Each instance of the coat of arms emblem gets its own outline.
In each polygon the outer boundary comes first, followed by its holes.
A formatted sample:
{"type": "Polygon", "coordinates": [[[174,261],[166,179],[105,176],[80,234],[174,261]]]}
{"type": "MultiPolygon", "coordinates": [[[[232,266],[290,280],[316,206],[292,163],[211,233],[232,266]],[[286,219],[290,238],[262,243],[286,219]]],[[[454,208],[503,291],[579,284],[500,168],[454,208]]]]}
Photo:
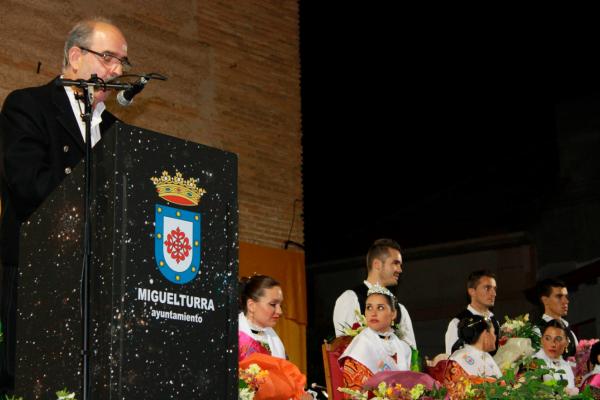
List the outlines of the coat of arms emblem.
{"type": "MultiPolygon", "coordinates": [[[[178,284],[185,284],[193,280],[199,272],[201,259],[201,217],[200,213],[161,204],[155,204],[155,259],[158,269],[165,278],[171,282],[178,284]]],[[[198,205],[201,197],[205,194],[205,190],[196,186],[196,180],[192,178],[185,180],[180,172],[176,172],[175,177],[171,177],[165,170],[160,178],[153,177],[152,180],[156,187],[159,197],[176,204],[184,206],[191,206],[198,205]]]]}

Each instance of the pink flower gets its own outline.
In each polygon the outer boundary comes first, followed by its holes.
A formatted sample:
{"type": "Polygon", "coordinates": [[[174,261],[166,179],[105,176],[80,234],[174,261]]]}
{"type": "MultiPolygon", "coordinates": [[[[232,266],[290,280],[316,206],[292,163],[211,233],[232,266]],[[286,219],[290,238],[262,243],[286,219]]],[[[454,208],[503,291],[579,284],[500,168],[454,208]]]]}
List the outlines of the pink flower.
{"type": "Polygon", "coordinates": [[[595,343],[599,341],[598,339],[580,339],[577,346],[575,357],[569,357],[574,358],[575,364],[574,373],[576,377],[580,377],[588,372],[587,362],[590,354],[591,348],[595,343]]]}
{"type": "Polygon", "coordinates": [[[577,350],[578,351],[584,351],[592,347],[595,343],[599,341],[599,339],[594,339],[596,338],[592,339],[582,339],[578,341],[577,350]]]}

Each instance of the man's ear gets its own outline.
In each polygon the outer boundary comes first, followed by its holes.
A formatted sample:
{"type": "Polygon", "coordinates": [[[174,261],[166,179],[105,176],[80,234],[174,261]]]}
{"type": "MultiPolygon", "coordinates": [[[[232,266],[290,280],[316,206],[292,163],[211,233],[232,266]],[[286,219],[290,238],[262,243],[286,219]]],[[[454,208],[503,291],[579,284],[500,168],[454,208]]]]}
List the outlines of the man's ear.
{"type": "Polygon", "coordinates": [[[69,61],[69,65],[75,72],[80,69],[82,61],[83,54],[82,50],[78,47],[77,46],[73,46],[67,51],[69,61]]]}
{"type": "Polygon", "coordinates": [[[467,292],[469,296],[469,297],[473,297],[474,296],[476,291],[475,292],[475,288],[467,288],[467,292]]]}
{"type": "Polygon", "coordinates": [[[380,259],[376,258],[373,261],[372,266],[372,270],[375,270],[379,272],[382,270],[383,263],[380,259]]]}

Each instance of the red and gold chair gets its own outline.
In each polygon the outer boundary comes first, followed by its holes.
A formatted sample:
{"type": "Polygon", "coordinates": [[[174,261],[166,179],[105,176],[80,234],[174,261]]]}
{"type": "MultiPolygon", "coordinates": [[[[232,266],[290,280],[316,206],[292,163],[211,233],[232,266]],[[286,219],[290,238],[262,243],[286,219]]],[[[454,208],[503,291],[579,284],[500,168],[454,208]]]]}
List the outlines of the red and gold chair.
{"type": "Polygon", "coordinates": [[[343,394],[336,389],[344,386],[342,370],[339,365],[338,360],[346,348],[352,340],[352,336],[343,336],[335,338],[331,343],[326,342],[322,344],[322,350],[328,398],[331,400],[343,400],[343,394]]]}

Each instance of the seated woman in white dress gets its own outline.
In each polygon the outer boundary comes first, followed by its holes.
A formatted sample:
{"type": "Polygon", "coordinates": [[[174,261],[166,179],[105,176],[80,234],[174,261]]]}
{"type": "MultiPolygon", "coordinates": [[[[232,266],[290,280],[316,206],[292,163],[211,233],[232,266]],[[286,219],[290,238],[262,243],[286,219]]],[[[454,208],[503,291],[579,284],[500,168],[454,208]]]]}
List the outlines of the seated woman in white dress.
{"type": "Polygon", "coordinates": [[[568,328],[559,320],[550,320],[541,328],[541,343],[542,347],[534,356],[534,357],[545,361],[546,366],[555,372],[552,374],[544,375],[544,381],[555,380],[567,380],[567,389],[571,395],[577,390],[575,386],[574,374],[570,365],[567,361],[562,358],[563,354],[566,350],[569,342],[568,328]]]}
{"type": "Polygon", "coordinates": [[[344,386],[358,391],[366,380],[379,371],[399,371],[410,370],[412,349],[408,344],[397,337],[392,326],[396,316],[395,303],[395,298],[389,290],[378,285],[374,285],[368,290],[365,309],[365,314],[367,325],[352,341],[338,360],[343,371],[344,386]]]}
{"type": "Polygon", "coordinates": [[[255,397],[258,400],[275,398],[309,400],[313,397],[304,391],[306,378],[295,365],[288,361],[283,343],[273,328],[277,323],[282,315],[283,292],[280,285],[274,278],[264,275],[255,275],[250,278],[244,278],[239,282],[241,311],[238,317],[238,337],[239,365],[240,369],[248,368],[251,363],[256,363],[262,368],[268,370],[269,374],[261,385],[255,397]]]}
{"type": "Polygon", "coordinates": [[[489,353],[495,349],[496,336],[494,327],[490,319],[477,315],[473,315],[461,320],[458,325],[458,340],[452,347],[453,352],[449,359],[457,362],[466,373],[472,376],[487,378],[499,378],[502,374],[498,366],[489,353]]]}
{"type": "Polygon", "coordinates": [[[242,310],[238,316],[239,330],[239,362],[251,354],[257,352],[271,355],[275,357],[286,359],[286,355],[283,343],[273,329],[282,314],[281,305],[283,301],[283,294],[280,284],[273,278],[263,275],[254,275],[253,277],[240,280],[240,306],[242,310]]]}

